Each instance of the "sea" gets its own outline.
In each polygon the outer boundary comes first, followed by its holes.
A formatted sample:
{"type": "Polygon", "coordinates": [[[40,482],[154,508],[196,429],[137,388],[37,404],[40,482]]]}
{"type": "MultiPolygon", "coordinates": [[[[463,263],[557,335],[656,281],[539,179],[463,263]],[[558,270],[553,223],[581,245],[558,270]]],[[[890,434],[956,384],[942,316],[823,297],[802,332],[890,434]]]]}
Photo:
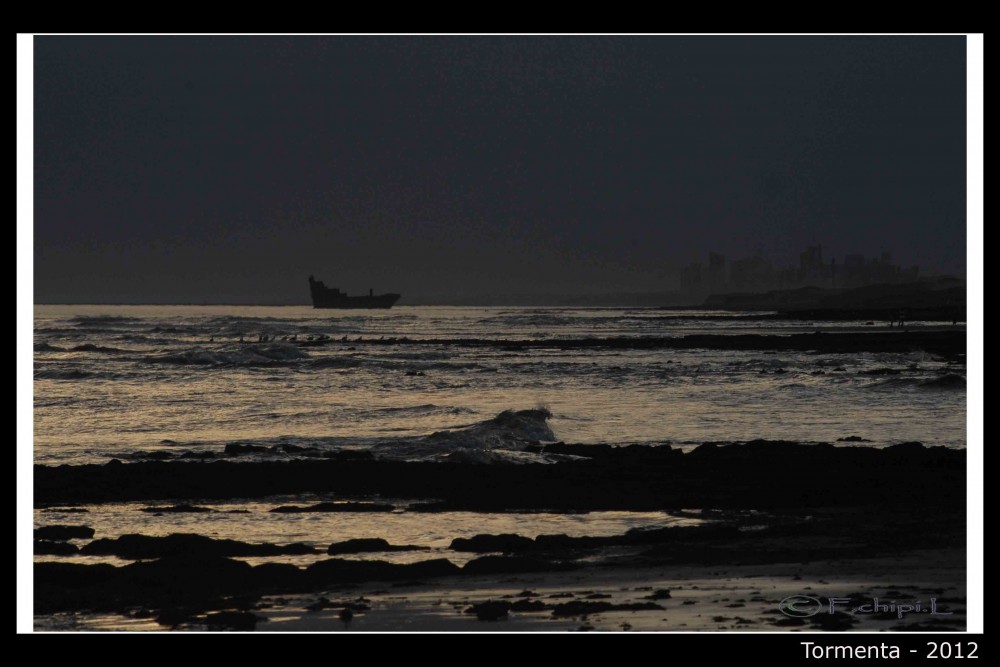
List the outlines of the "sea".
{"type": "MultiPolygon", "coordinates": [[[[911,441],[950,447],[965,447],[965,366],[924,352],[844,354],[683,349],[613,349],[503,346],[503,340],[666,337],[699,334],[787,334],[821,331],[871,331],[887,323],[786,321],[708,311],[633,309],[402,307],[381,311],[330,311],[307,307],[38,305],[34,321],[34,440],[36,464],[125,462],[157,452],[218,451],[232,443],[371,450],[379,457],[417,460],[459,456],[491,462],[533,460],[502,437],[454,438],[428,444],[425,435],[485,422],[505,410],[545,408],[552,414],[539,433],[524,433],[526,440],[692,447],[704,442],[773,439],[834,443],[853,436],[852,445],[882,446],[911,441]]],[[[935,328],[939,323],[911,322],[908,329],[935,328]]]]}
{"type": "MultiPolygon", "coordinates": [[[[631,339],[709,334],[790,334],[819,331],[868,332],[887,323],[782,321],[763,313],[604,308],[397,307],[386,311],[329,311],[303,307],[84,305],[37,305],[34,314],[34,461],[45,466],[174,460],[198,465],[198,456],[237,461],[288,460],[327,451],[369,451],[377,460],[458,461],[495,465],[550,464],[560,457],[537,450],[540,442],[691,447],[707,442],[737,442],[764,439],[878,448],[910,441],[952,448],[966,447],[964,364],[923,352],[840,354],[628,347],[631,339]],[[572,347],[563,341],[584,338],[616,339],[616,347],[572,347]],[[497,422],[496,415],[516,411],[524,418],[497,422]],[[526,340],[542,341],[529,347],[511,343],[526,340]]],[[[197,513],[158,512],[154,501],[35,508],[35,525],[84,524],[96,529],[96,539],[131,533],[162,535],[178,532],[277,544],[302,542],[325,549],[331,542],[371,536],[429,548],[423,551],[345,556],[402,562],[443,556],[459,564],[473,556],[448,550],[451,539],[483,533],[615,535],[627,530],[702,523],[704,507],[657,512],[522,513],[408,512],[411,500],[302,495],[291,497],[187,501],[212,511],[197,513]],[[292,502],[377,502],[393,502],[396,512],[274,513],[273,508],[292,502]]],[[[112,556],[43,556],[35,560],[124,564],[112,556]]],[[[323,556],[280,556],[279,561],[306,564],[323,556]]],[[[952,323],[910,322],[913,330],[950,327],[952,323]]]]}

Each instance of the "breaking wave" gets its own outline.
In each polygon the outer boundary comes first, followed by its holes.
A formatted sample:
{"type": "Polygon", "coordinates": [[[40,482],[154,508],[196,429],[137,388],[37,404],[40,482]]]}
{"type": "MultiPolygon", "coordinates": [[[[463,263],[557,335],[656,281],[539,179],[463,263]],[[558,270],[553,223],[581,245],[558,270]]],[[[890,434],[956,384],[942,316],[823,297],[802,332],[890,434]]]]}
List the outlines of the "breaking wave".
{"type": "Polygon", "coordinates": [[[938,377],[929,379],[925,378],[906,378],[894,377],[868,386],[873,389],[913,389],[934,391],[964,390],[967,386],[965,377],[955,374],[948,374],[938,377]]]}
{"type": "Polygon", "coordinates": [[[259,365],[270,365],[310,358],[310,355],[294,345],[280,344],[249,345],[212,350],[198,347],[176,353],[171,353],[148,357],[143,360],[150,363],[185,365],[204,365],[208,366],[219,365],[231,366],[236,365],[248,366],[259,365]]]}
{"type": "Polygon", "coordinates": [[[91,372],[74,368],[72,369],[41,369],[34,372],[34,379],[53,379],[70,380],[86,378],[95,375],[91,372]]]}
{"type": "Polygon", "coordinates": [[[140,318],[124,316],[100,315],[96,316],[78,316],[71,319],[70,322],[79,326],[127,323],[141,322],[140,318]]]}
{"type": "Polygon", "coordinates": [[[94,352],[111,353],[124,352],[119,348],[103,346],[88,343],[86,344],[77,345],[69,349],[72,351],[83,352],[94,352]]]}
{"type": "Polygon", "coordinates": [[[336,356],[325,356],[327,357],[314,358],[309,362],[309,366],[316,368],[355,368],[363,365],[365,360],[356,357],[336,356]]]}
{"type": "Polygon", "coordinates": [[[391,415],[396,416],[407,415],[422,416],[438,414],[448,415],[473,414],[477,412],[469,408],[446,406],[440,406],[433,404],[422,404],[424,405],[379,408],[368,411],[368,415],[377,416],[391,415]]]}
{"type": "Polygon", "coordinates": [[[532,313],[501,314],[497,316],[484,318],[480,320],[480,324],[494,325],[501,324],[505,326],[546,327],[553,327],[566,326],[570,322],[562,315],[539,312],[532,313]]]}
{"type": "Polygon", "coordinates": [[[307,363],[310,367],[320,369],[343,369],[365,367],[403,370],[408,371],[451,370],[467,370],[491,368],[475,362],[423,361],[382,357],[362,356],[333,355],[313,358],[307,363]]]}
{"type": "Polygon", "coordinates": [[[375,445],[370,449],[378,458],[391,459],[453,461],[484,463],[548,463],[566,456],[527,451],[528,447],[554,441],[556,437],[546,421],[553,415],[546,408],[519,411],[507,410],[490,419],[464,426],[435,432],[427,436],[384,442],[375,445]]]}
{"type": "Polygon", "coordinates": [[[966,378],[960,375],[954,374],[948,374],[943,376],[922,382],[918,386],[923,389],[964,389],[966,386],[966,378]]]}
{"type": "Polygon", "coordinates": [[[528,444],[535,444],[539,441],[554,441],[556,437],[546,421],[553,416],[546,407],[519,411],[505,410],[492,419],[461,428],[435,432],[428,436],[428,440],[457,444],[468,447],[487,449],[510,448],[511,445],[520,445],[514,448],[519,449],[528,444]]]}
{"type": "MultiPolygon", "coordinates": [[[[528,410],[506,410],[493,418],[424,435],[403,435],[391,437],[283,436],[278,438],[244,439],[229,441],[188,441],[160,440],[154,447],[115,452],[113,456],[135,460],[231,460],[246,462],[267,460],[316,459],[453,462],[496,464],[552,463],[565,460],[575,460],[581,457],[565,454],[547,453],[540,445],[557,440],[546,421],[552,416],[546,408],[528,410]]],[[[451,416],[473,412],[468,408],[426,404],[403,408],[383,408],[361,414],[357,418],[398,416],[401,411],[418,416],[429,415],[451,416]]]]}

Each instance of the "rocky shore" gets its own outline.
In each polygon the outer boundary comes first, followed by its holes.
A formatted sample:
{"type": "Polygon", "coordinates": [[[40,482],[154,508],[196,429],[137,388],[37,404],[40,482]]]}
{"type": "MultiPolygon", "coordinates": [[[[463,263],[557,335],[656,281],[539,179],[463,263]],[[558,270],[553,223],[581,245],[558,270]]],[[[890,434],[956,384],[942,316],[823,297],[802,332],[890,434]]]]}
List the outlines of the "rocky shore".
{"type": "MultiPolygon", "coordinates": [[[[884,448],[758,440],[737,444],[705,443],[687,452],[668,446],[634,446],[538,444],[529,449],[568,456],[557,464],[481,465],[476,463],[333,460],[262,462],[112,462],[102,465],[34,466],[35,506],[65,505],[130,500],[249,498],[305,492],[424,499],[418,510],[431,511],[450,509],[497,511],[541,509],[567,511],[614,509],[642,510],[686,507],[737,508],[791,508],[877,506],[963,505],[965,496],[965,451],[907,443],[884,448]]],[[[323,509],[291,505],[277,510],[288,512],[323,509]]],[[[384,503],[367,509],[390,510],[384,503]]]]}
{"type": "MultiPolygon", "coordinates": [[[[427,559],[403,563],[382,561],[365,555],[393,552],[421,553],[424,548],[383,538],[353,539],[318,548],[304,543],[256,543],[191,534],[105,536],[84,525],[48,525],[36,529],[36,554],[108,557],[113,562],[63,562],[57,557],[35,564],[35,614],[106,613],[150,619],[160,626],[253,629],[266,615],[271,596],[313,596],[310,603],[349,619],[367,613],[366,603],[353,602],[342,591],[387,587],[473,585],[490,590],[509,577],[556,577],[576,571],[583,578],[611,570],[641,581],[650,568],[731,568],[826,562],[834,570],[851,558],[890,559],[899,554],[944,553],[957,581],[963,580],[965,476],[965,451],[908,444],[885,448],[758,441],[734,444],[707,443],[687,453],[667,447],[548,444],[544,449],[567,456],[556,464],[494,465],[360,461],[220,462],[149,462],[95,466],[35,466],[36,505],[71,509],[80,504],[130,500],[159,501],[152,509],[203,513],[207,508],[177,501],[323,492],[349,497],[409,498],[408,504],[369,502],[374,518],[381,512],[475,511],[480,512],[630,510],[716,508],[701,525],[631,530],[611,536],[485,534],[451,540],[450,552],[474,555],[461,566],[428,552],[427,559]],[[246,558],[314,555],[308,566],[285,562],[247,562],[246,558]],[[332,589],[343,593],[341,601],[323,603],[313,598],[332,589]]],[[[467,605],[469,618],[487,622],[522,613],[542,613],[549,619],[660,613],[670,594],[667,589],[609,601],[610,591],[574,600],[486,600],[467,605]]],[[[277,512],[325,512],[336,503],[277,505],[277,512]]],[[[366,502],[343,503],[348,509],[366,506],[366,502]]]]}

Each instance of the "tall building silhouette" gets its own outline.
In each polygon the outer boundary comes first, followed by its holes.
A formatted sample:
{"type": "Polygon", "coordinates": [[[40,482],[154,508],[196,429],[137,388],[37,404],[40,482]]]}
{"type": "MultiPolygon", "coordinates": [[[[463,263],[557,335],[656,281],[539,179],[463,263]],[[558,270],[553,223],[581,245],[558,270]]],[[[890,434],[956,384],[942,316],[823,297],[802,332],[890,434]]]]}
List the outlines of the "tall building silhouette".
{"type": "Polygon", "coordinates": [[[776,267],[759,253],[750,257],[732,260],[728,265],[724,253],[709,252],[707,265],[692,263],[680,269],[680,289],[687,294],[704,295],[732,292],[762,292],[803,287],[848,288],[877,284],[897,284],[917,281],[919,277],[919,266],[904,268],[894,264],[890,251],[882,251],[877,258],[869,260],[862,254],[854,253],[846,255],[838,268],[835,257],[824,263],[821,244],[809,246],[799,253],[799,266],[776,267]]]}

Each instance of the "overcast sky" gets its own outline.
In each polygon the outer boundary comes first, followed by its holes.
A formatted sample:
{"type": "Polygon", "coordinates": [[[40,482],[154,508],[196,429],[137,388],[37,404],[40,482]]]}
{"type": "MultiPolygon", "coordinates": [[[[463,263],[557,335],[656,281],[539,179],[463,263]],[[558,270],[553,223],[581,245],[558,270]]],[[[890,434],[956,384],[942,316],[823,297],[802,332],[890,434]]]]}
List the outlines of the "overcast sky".
{"type": "Polygon", "coordinates": [[[481,294],[555,294],[664,291],[676,287],[676,268],[716,250],[732,258],[759,252],[778,263],[793,262],[804,245],[822,242],[825,257],[890,250],[899,263],[961,274],[965,269],[965,41],[963,37],[692,38],[180,37],[35,37],[35,302],[196,302],[307,303],[309,274],[352,293],[390,291],[443,299],[481,294]]]}

